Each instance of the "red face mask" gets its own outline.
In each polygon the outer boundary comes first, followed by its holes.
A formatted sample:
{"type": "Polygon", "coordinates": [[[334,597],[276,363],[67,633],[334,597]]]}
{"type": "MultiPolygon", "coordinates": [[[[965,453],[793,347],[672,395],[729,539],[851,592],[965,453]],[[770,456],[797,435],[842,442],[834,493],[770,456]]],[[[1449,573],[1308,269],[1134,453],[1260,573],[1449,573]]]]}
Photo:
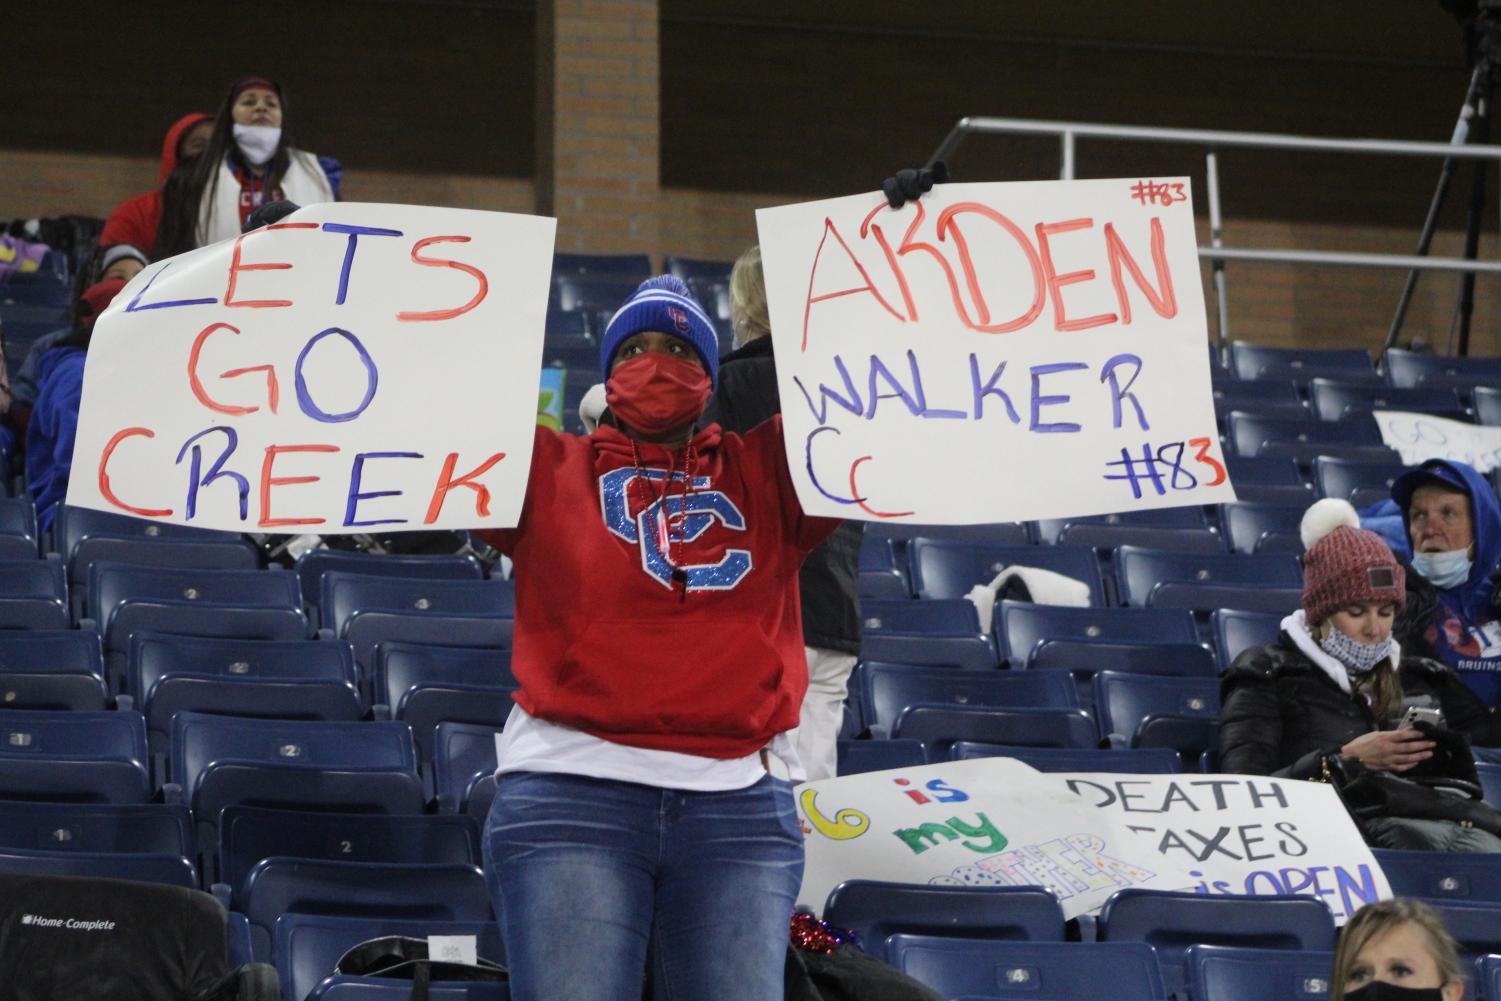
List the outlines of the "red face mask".
{"type": "Polygon", "coordinates": [[[650,352],[614,366],[606,383],[607,403],[613,415],[634,430],[653,436],[660,435],[690,423],[703,414],[713,386],[710,377],[696,359],[680,357],[661,352],[650,352]]]}

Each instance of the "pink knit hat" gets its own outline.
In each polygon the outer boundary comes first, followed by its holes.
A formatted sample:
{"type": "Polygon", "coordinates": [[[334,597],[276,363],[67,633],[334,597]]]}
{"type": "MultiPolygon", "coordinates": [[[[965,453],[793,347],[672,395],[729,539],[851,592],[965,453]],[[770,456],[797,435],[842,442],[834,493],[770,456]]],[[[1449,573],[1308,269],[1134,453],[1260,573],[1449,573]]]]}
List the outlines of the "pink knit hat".
{"type": "Polygon", "coordinates": [[[1318,623],[1342,608],[1365,602],[1392,603],[1400,608],[1406,601],[1404,569],[1379,535],[1358,527],[1358,516],[1346,502],[1324,500],[1312,506],[1303,521],[1303,537],[1307,550],[1304,557],[1304,587],[1301,604],[1309,625],[1318,623]]]}

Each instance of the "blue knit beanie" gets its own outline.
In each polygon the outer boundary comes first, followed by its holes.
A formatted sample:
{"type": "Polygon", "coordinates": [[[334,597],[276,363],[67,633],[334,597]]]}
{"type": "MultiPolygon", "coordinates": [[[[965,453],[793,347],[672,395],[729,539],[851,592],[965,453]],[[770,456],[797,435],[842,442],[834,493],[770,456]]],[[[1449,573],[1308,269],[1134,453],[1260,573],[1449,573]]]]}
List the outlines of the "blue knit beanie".
{"type": "Polygon", "coordinates": [[[609,321],[600,346],[600,368],[606,380],[609,376],[614,355],[622,342],[633,335],[645,331],[658,331],[684,340],[693,347],[713,383],[717,388],[718,338],[710,318],[684,282],[672,275],[666,274],[648,279],[631,295],[609,321]]]}

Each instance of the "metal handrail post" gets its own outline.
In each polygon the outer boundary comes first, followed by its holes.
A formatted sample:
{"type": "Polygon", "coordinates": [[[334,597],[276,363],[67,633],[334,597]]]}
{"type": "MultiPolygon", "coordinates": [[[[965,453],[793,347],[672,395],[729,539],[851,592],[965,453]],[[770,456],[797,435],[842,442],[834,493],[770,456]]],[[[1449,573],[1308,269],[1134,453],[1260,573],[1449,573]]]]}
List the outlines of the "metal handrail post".
{"type": "Polygon", "coordinates": [[[1073,131],[1064,131],[1061,137],[1061,165],[1060,180],[1075,180],[1075,137],[1073,131]]]}
{"type": "MultiPolygon", "coordinates": [[[[1222,220],[1216,150],[1212,146],[1206,154],[1207,191],[1211,247],[1216,250],[1222,249],[1222,220]]],[[[1224,258],[1216,257],[1212,259],[1212,282],[1215,294],[1218,326],[1218,336],[1221,361],[1225,360],[1229,342],[1225,263],[1224,258]]]]}

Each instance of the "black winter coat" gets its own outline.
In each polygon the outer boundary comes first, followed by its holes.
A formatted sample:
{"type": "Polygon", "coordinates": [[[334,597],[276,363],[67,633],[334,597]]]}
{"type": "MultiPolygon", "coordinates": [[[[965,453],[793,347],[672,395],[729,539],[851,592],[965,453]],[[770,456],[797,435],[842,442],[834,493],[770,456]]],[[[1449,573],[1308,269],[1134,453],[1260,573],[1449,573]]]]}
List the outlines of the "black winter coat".
{"type": "MultiPolygon", "coordinates": [[[[1361,693],[1345,694],[1327,674],[1300,651],[1284,631],[1277,644],[1249,649],[1238,656],[1223,678],[1221,689],[1220,769],[1224,772],[1307,779],[1320,776],[1322,757],[1337,754],[1344,745],[1358,736],[1381,728],[1361,693]]],[[[1447,728],[1465,733],[1474,746],[1501,746],[1501,717],[1497,717],[1468,687],[1452,669],[1437,661],[1416,657],[1402,657],[1400,678],[1406,702],[1436,702],[1443,711],[1447,728]]]]}
{"type": "MultiPolygon", "coordinates": [[[[846,521],[807,557],[800,573],[801,608],[805,645],[859,654],[861,627],[858,593],[858,557],[863,534],[863,523],[846,521]]],[[[723,357],[720,362],[718,387],[700,423],[718,422],[726,431],[743,434],[781,411],[771,338],[764,336],[723,357]]]]}

